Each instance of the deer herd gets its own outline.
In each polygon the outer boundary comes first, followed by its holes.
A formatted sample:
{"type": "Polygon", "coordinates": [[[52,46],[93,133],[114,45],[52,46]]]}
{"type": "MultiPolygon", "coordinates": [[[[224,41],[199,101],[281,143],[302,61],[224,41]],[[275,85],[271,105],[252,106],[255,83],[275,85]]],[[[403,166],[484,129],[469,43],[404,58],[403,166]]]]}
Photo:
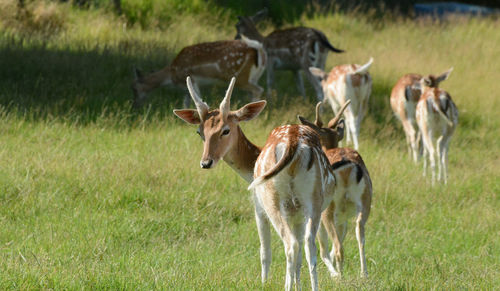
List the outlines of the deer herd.
{"type": "MultiPolygon", "coordinates": [[[[367,168],[359,152],[359,137],[361,122],[368,109],[368,102],[372,88],[372,79],[368,71],[373,62],[373,58],[363,65],[349,64],[336,66],[328,74],[324,69],[328,51],[339,53],[343,51],[332,46],[324,34],[316,29],[301,27],[275,31],[264,37],[254,26],[267,14],[262,11],[251,17],[240,17],[236,26],[238,40],[203,43],[184,48],[168,67],[144,76],[137,70],[132,87],[135,96],[134,106],[142,106],[147,93],[157,87],[170,84],[183,85],[184,79],[196,109],[173,110],[176,115],[187,123],[198,125],[198,133],[203,141],[203,150],[200,167],[211,170],[222,159],[249,184],[248,189],[252,191],[256,221],[260,243],[261,274],[262,282],[268,280],[271,261],[271,225],[283,241],[286,259],[285,290],[300,289],[300,272],[303,247],[308,265],[312,290],[318,290],[316,237],[319,242],[321,258],[332,277],[341,277],[343,264],[343,243],[346,233],[348,220],[354,216],[356,223],[355,230],[358,243],[362,278],[368,276],[365,255],[365,224],[370,213],[372,194],[372,182],[367,168]],[[271,131],[264,146],[260,147],[248,140],[238,124],[244,121],[249,121],[258,116],[266,105],[266,101],[253,101],[234,111],[230,107],[233,88],[238,87],[249,92],[257,100],[264,91],[257,83],[265,69],[267,73],[267,94],[271,92],[275,69],[290,70],[296,74],[299,92],[305,96],[301,72],[305,74],[315,91],[319,102],[316,107],[314,123],[298,115],[301,124],[280,126],[271,131]],[[230,79],[229,87],[218,109],[211,109],[202,99],[198,85],[220,81],[225,82],[230,79]],[[329,103],[335,115],[325,126],[320,117],[323,102],[329,103]],[[338,147],[344,137],[355,149],[338,147]],[[329,251],[329,238],[333,249],[329,251]]],[[[423,154],[424,176],[429,158],[433,185],[436,178],[436,158],[438,163],[438,180],[447,183],[447,158],[449,141],[458,121],[458,110],[448,93],[437,86],[451,74],[452,69],[438,76],[411,74],[401,77],[391,91],[390,104],[405,131],[409,154],[416,163],[423,154]]],[[[187,107],[190,101],[188,96],[184,103],[187,107]]]]}

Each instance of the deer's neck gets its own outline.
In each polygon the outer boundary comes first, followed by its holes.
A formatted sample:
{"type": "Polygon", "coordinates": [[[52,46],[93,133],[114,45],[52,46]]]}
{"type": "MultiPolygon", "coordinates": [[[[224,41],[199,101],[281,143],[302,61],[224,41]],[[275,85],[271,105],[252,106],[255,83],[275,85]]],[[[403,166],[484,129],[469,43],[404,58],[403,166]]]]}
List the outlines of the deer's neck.
{"type": "Polygon", "coordinates": [[[167,67],[163,69],[152,73],[144,77],[140,82],[142,87],[145,92],[148,92],[158,87],[170,84],[172,82],[171,77],[171,72],[170,67],[167,67]]]}
{"type": "Polygon", "coordinates": [[[247,34],[249,35],[244,35],[250,39],[256,40],[257,41],[261,43],[264,43],[265,39],[265,37],[259,32],[255,26],[248,29],[247,34]]]}
{"type": "Polygon", "coordinates": [[[238,137],[237,141],[229,151],[223,158],[226,163],[234,170],[245,180],[250,184],[253,180],[253,176],[254,168],[257,158],[261,152],[261,148],[260,148],[249,141],[243,133],[240,127],[238,125],[238,137]]]}

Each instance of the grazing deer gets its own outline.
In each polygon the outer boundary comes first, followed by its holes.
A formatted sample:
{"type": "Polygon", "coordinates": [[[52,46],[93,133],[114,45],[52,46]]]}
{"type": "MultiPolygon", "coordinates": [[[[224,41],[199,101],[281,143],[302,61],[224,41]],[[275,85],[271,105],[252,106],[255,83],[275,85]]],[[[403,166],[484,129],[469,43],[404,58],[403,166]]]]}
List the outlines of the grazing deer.
{"type": "MultiPolygon", "coordinates": [[[[368,274],[367,271],[364,247],[365,243],[365,225],[370,213],[372,194],[372,182],[368,171],[361,157],[357,151],[349,148],[338,148],[339,141],[343,138],[344,132],[344,123],[339,114],[328,123],[327,127],[323,127],[323,123],[320,118],[321,101],[316,107],[316,118],[314,124],[299,115],[301,123],[310,127],[319,134],[322,147],[327,157],[332,168],[335,177],[336,183],[334,200],[322,214],[322,222],[333,242],[333,248],[330,256],[335,258],[337,270],[330,273],[341,275],[343,264],[343,248],[342,244],[347,230],[347,222],[350,217],[356,216],[356,235],[359,250],[361,269],[361,276],[365,278],[368,274]]],[[[328,239],[324,231],[319,234],[320,250],[328,249],[328,239]]],[[[341,111],[351,102],[347,101],[342,108],[341,111]]],[[[321,256],[328,256],[328,253],[322,253],[321,256]]],[[[329,256],[323,260],[330,260],[329,256]]]]}
{"type": "MultiPolygon", "coordinates": [[[[237,173],[245,180],[249,183],[253,181],[254,169],[257,158],[261,153],[261,148],[255,145],[250,141],[246,137],[239,126],[239,122],[248,121],[258,116],[266,104],[266,101],[262,101],[250,103],[235,111],[230,111],[230,99],[233,86],[235,81],[233,77],[225,98],[221,103],[219,109],[214,110],[210,110],[207,104],[203,102],[195,90],[190,78],[188,76],[187,81],[187,86],[193,100],[197,109],[190,109],[174,110],[175,114],[187,123],[198,125],[198,133],[204,142],[204,148],[200,166],[205,169],[213,169],[221,158],[237,173]]],[[[271,260],[271,237],[269,220],[257,202],[255,204],[255,213],[261,245],[260,250],[262,270],[262,282],[266,281],[268,277],[271,260]]],[[[321,257],[334,276],[333,262],[329,261],[328,246],[326,245],[325,249],[321,249],[322,254],[327,253],[321,257]]]]}
{"type": "Polygon", "coordinates": [[[318,290],[316,249],[315,238],[320,224],[322,211],[327,208],[334,198],[335,179],[332,170],[322,149],[317,133],[308,126],[300,125],[286,125],[275,128],[270,134],[264,147],[255,164],[254,181],[249,185],[249,190],[254,190],[254,198],[257,215],[257,223],[262,242],[269,240],[261,234],[269,235],[267,225],[259,220],[270,221],[283,242],[286,256],[286,273],[285,290],[290,290],[295,282],[296,289],[300,289],[300,271],[302,256],[302,248],[305,239],[305,255],[308,263],[312,290],[318,290]]]}
{"type": "Polygon", "coordinates": [[[358,140],[359,136],[361,122],[368,108],[368,102],[372,88],[372,79],[368,71],[373,61],[372,57],[368,62],[362,66],[355,64],[340,65],[333,68],[329,74],[318,68],[309,68],[312,74],[320,78],[325,98],[330,104],[334,113],[337,113],[341,107],[346,101],[351,100],[351,106],[345,110],[345,114],[347,128],[346,132],[346,142],[349,143],[352,141],[356,150],[360,149],[358,140]]]}
{"type": "Polygon", "coordinates": [[[308,70],[309,67],[318,67],[324,69],[327,57],[329,51],[340,53],[344,51],[332,46],[325,35],[320,31],[312,28],[302,27],[297,27],[281,30],[276,30],[265,37],[257,30],[255,25],[258,21],[262,20],[267,13],[267,9],[259,11],[256,15],[250,17],[238,16],[239,21],[236,25],[237,33],[236,39],[242,35],[255,40],[263,44],[268,56],[267,71],[267,89],[270,96],[274,81],[274,70],[290,70],[294,72],[297,79],[297,84],[301,94],[304,98],[306,97],[301,71],[303,71],[315,90],[316,94],[318,100],[323,100],[323,93],[318,82],[308,70]]]}
{"type": "MultiPolygon", "coordinates": [[[[132,86],[135,98],[133,103],[134,107],[138,107],[143,104],[149,92],[158,87],[171,84],[183,86],[187,76],[191,76],[193,80],[193,86],[199,94],[198,84],[209,84],[229,79],[234,75],[236,78],[236,86],[251,93],[254,99],[258,99],[264,90],[257,83],[265,68],[267,60],[266,54],[261,43],[243,37],[243,41],[237,40],[221,41],[202,43],[186,47],[182,49],[169,66],[145,76],[137,69],[132,86]]],[[[185,106],[189,106],[189,95],[184,101],[185,106]]]]}
{"type": "Polygon", "coordinates": [[[432,174],[432,185],[435,181],[435,169],[436,157],[438,161],[438,181],[443,180],[446,185],[447,181],[447,170],[449,141],[458,123],[458,110],[450,95],[445,91],[432,85],[436,83],[436,79],[427,77],[421,79],[421,84],[423,93],[416,107],[416,119],[422,136],[424,148],[424,177],[426,173],[427,163],[427,156],[429,157],[432,174]]]}
{"type": "MultiPolygon", "coordinates": [[[[418,128],[415,116],[415,112],[417,104],[420,99],[422,91],[420,83],[423,76],[418,74],[407,74],[400,78],[392,90],[390,100],[391,107],[395,114],[401,122],[406,136],[406,139],[409,155],[413,157],[414,162],[417,162],[419,158],[421,150],[421,134],[418,128]]],[[[429,75],[426,77],[430,82],[428,87],[437,88],[441,82],[447,79],[453,68],[451,68],[439,76],[429,75]]]]}

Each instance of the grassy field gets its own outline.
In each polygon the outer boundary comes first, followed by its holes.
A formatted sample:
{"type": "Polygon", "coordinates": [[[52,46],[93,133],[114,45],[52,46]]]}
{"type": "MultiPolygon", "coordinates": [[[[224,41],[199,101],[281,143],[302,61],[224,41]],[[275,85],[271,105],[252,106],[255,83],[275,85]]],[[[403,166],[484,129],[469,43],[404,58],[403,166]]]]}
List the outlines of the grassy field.
{"type": "MultiPolygon", "coordinates": [[[[165,66],[182,47],[198,42],[233,38],[235,19],[223,12],[216,18],[205,13],[180,15],[167,24],[145,28],[129,25],[122,19],[102,10],[76,10],[66,5],[44,4],[34,5],[31,18],[16,15],[13,1],[0,4],[0,289],[197,290],[281,290],[284,284],[285,260],[281,241],[273,232],[271,278],[264,286],[260,282],[259,242],[253,216],[253,207],[246,183],[224,163],[209,171],[198,168],[203,146],[194,128],[175,118],[170,110],[181,107],[185,90],[165,88],[151,94],[149,106],[138,112],[130,110],[132,66],[153,70],[165,66]]],[[[334,46],[345,49],[347,53],[329,56],[327,68],[343,63],[365,63],[372,55],[375,60],[371,70],[374,86],[368,115],[362,125],[360,150],[370,171],[374,186],[373,206],[366,233],[366,249],[369,279],[359,279],[359,259],[352,224],[346,239],[345,277],[332,281],[323,263],[319,263],[320,289],[419,290],[500,290],[500,108],[499,96],[500,88],[500,21],[487,19],[454,19],[441,23],[429,21],[370,21],[368,16],[337,14],[302,19],[290,25],[312,26],[324,31],[334,46]],[[408,72],[440,73],[452,66],[455,70],[441,86],[450,92],[460,111],[459,126],[450,144],[449,185],[430,187],[430,178],[422,178],[421,165],[414,165],[408,157],[402,129],[390,110],[388,95],[397,78],[408,72]]],[[[310,97],[305,102],[298,96],[291,73],[277,74],[276,93],[260,117],[242,125],[247,137],[261,146],[271,129],[281,124],[296,123],[297,113],[312,117],[314,105],[313,89],[309,87],[310,97]]],[[[202,93],[212,108],[218,106],[226,85],[215,88],[202,88],[202,93]]],[[[244,92],[235,91],[233,109],[250,99],[244,92]]],[[[303,266],[302,286],[309,290],[307,266],[303,266]]],[[[274,28],[263,25],[264,32],[274,28]]]]}

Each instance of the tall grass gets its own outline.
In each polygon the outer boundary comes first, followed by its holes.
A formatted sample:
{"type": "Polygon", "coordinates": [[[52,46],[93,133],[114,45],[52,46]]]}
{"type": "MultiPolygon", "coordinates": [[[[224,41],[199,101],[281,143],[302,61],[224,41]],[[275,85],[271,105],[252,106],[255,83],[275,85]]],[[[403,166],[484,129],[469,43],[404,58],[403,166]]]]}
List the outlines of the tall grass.
{"type": "MultiPolygon", "coordinates": [[[[137,113],[130,108],[131,68],[135,65],[149,71],[167,65],[182,47],[198,42],[233,38],[233,20],[226,15],[216,19],[208,13],[179,15],[168,26],[144,29],[100,9],[78,10],[63,4],[51,4],[50,11],[62,19],[60,27],[54,33],[25,24],[12,3],[0,13],[0,289],[99,289],[222,290],[263,289],[260,280],[259,243],[253,218],[253,207],[245,182],[223,163],[208,172],[197,167],[203,146],[193,128],[174,118],[170,109],[182,107],[184,89],[161,89],[151,94],[149,106],[137,113]]],[[[319,263],[320,289],[416,289],[471,289],[492,290],[500,287],[500,251],[499,234],[500,183],[499,82],[499,21],[484,19],[453,19],[444,23],[401,21],[371,21],[361,15],[336,13],[299,19],[298,23],[322,29],[335,46],[345,49],[346,53],[329,56],[327,68],[342,63],[365,63],[372,55],[375,60],[371,70],[374,86],[369,112],[361,131],[361,151],[374,182],[373,210],[367,225],[366,249],[370,279],[358,279],[359,264],[353,229],[347,235],[345,277],[340,280],[332,280],[323,264],[319,263]],[[456,69],[442,87],[450,92],[460,111],[460,123],[450,145],[449,185],[433,187],[407,155],[402,129],[391,113],[388,98],[392,86],[401,75],[409,72],[440,73],[452,66],[456,69]]],[[[260,118],[241,125],[249,138],[261,146],[271,129],[280,124],[295,123],[297,114],[313,116],[314,97],[303,100],[299,97],[291,73],[277,73],[276,92],[260,118]]],[[[281,241],[273,232],[271,277],[264,289],[281,290],[284,282],[285,260],[281,241]]],[[[222,87],[201,89],[203,96],[212,107],[217,106],[226,88],[222,87]]],[[[243,92],[235,91],[233,108],[249,100],[243,92]]],[[[303,276],[303,288],[309,288],[308,276],[303,276]]]]}

